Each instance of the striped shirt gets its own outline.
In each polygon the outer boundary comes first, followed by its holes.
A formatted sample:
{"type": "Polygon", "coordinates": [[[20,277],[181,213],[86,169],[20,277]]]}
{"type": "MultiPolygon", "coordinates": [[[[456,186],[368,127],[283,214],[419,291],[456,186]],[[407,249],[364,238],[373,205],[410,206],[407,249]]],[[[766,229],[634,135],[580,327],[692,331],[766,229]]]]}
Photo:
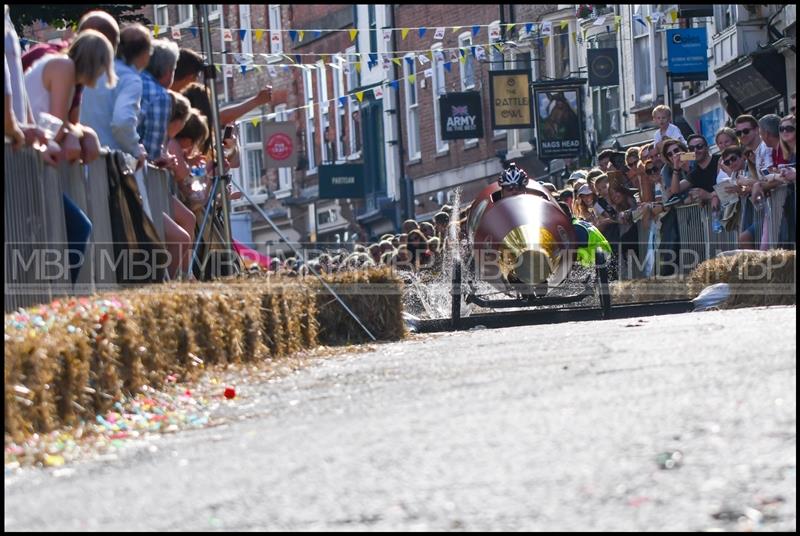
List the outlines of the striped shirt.
{"type": "Polygon", "coordinates": [[[161,155],[162,147],[166,140],[167,130],[171,109],[171,99],[167,90],[145,69],[141,74],[143,89],[141,103],[141,109],[138,127],[138,131],[141,141],[147,152],[149,161],[156,159],[161,155]]]}

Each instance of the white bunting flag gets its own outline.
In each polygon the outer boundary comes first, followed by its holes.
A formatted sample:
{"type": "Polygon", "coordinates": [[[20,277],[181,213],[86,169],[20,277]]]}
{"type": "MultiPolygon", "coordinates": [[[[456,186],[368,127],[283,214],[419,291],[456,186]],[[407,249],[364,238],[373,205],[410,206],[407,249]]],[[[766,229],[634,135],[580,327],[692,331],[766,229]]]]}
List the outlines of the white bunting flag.
{"type": "Polygon", "coordinates": [[[180,40],[181,38],[181,32],[179,28],[172,27],[171,32],[171,37],[176,40],[180,40]]]}
{"type": "Polygon", "coordinates": [[[224,76],[227,77],[233,77],[233,66],[231,65],[225,65],[223,66],[224,72],[224,76]]]}
{"type": "Polygon", "coordinates": [[[541,27],[541,36],[544,37],[552,36],[553,31],[552,28],[552,22],[548,21],[544,22],[542,22],[541,27]]]}
{"type": "Polygon", "coordinates": [[[434,39],[437,40],[441,40],[444,38],[445,34],[445,28],[443,27],[437,27],[434,34],[434,39]]]}
{"type": "Polygon", "coordinates": [[[383,37],[385,42],[387,43],[391,41],[392,33],[392,31],[390,30],[384,30],[383,33],[383,37]]]}
{"type": "Polygon", "coordinates": [[[227,42],[233,42],[233,37],[232,30],[230,29],[225,29],[223,33],[224,41],[227,42]]]}
{"type": "Polygon", "coordinates": [[[497,24],[491,24],[489,27],[489,34],[490,40],[496,40],[501,38],[501,29],[499,23],[495,23],[497,24]]]}
{"type": "Polygon", "coordinates": [[[425,78],[432,78],[433,74],[433,69],[431,68],[429,68],[425,70],[424,73],[425,78]]]}
{"type": "Polygon", "coordinates": [[[270,65],[268,68],[269,75],[274,78],[275,77],[278,75],[277,70],[275,67],[270,65]]]}
{"type": "Polygon", "coordinates": [[[417,57],[421,65],[426,65],[431,62],[430,61],[430,60],[425,53],[418,55],[417,57]]]}
{"type": "Polygon", "coordinates": [[[382,99],[383,95],[383,90],[381,86],[376,86],[373,90],[374,95],[376,99],[382,99]]]}
{"type": "Polygon", "coordinates": [[[484,49],[483,46],[477,46],[476,49],[476,57],[479,61],[483,61],[486,57],[486,54],[484,49]]]}

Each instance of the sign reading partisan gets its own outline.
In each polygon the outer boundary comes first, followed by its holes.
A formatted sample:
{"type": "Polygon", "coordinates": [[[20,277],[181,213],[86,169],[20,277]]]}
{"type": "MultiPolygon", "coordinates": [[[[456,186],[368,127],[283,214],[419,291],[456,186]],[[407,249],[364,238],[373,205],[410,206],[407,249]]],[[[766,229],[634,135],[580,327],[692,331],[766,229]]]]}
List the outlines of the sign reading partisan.
{"type": "Polygon", "coordinates": [[[557,88],[549,87],[534,88],[535,95],[538,150],[539,157],[543,159],[578,157],[581,152],[583,135],[581,126],[582,108],[580,97],[580,88],[574,86],[557,88]]]}
{"type": "Polygon", "coordinates": [[[364,164],[342,164],[340,165],[319,165],[319,197],[323,199],[364,198],[364,164]]]}
{"type": "Polygon", "coordinates": [[[492,129],[517,129],[530,128],[532,124],[532,105],[530,95],[530,71],[525,69],[520,70],[490,71],[490,89],[492,117],[492,129]]]}
{"type": "Polygon", "coordinates": [[[265,168],[296,167],[298,158],[297,143],[296,123],[292,122],[264,122],[262,125],[262,139],[264,140],[265,168]]]}
{"type": "Polygon", "coordinates": [[[479,91],[464,92],[448,93],[440,96],[439,102],[441,134],[441,139],[446,140],[479,138],[483,136],[482,111],[482,103],[479,91]]]}

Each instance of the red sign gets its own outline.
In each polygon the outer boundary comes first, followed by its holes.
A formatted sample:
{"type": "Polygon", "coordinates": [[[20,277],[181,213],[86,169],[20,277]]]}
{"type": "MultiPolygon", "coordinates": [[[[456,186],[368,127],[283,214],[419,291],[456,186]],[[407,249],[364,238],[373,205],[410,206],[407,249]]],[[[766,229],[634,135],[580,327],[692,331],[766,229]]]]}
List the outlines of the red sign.
{"type": "Polygon", "coordinates": [[[285,134],[281,133],[275,133],[267,139],[266,149],[268,154],[272,159],[280,161],[285,160],[291,156],[293,147],[291,138],[285,134]]]}

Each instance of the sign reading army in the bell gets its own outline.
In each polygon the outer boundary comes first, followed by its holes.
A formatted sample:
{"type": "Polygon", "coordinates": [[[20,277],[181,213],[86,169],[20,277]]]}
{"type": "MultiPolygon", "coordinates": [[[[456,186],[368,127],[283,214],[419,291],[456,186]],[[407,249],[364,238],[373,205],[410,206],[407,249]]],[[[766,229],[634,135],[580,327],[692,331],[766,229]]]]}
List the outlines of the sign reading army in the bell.
{"type": "Polygon", "coordinates": [[[441,139],[446,140],[479,138],[483,136],[482,111],[482,103],[479,91],[448,93],[440,96],[440,117],[441,139]]]}

